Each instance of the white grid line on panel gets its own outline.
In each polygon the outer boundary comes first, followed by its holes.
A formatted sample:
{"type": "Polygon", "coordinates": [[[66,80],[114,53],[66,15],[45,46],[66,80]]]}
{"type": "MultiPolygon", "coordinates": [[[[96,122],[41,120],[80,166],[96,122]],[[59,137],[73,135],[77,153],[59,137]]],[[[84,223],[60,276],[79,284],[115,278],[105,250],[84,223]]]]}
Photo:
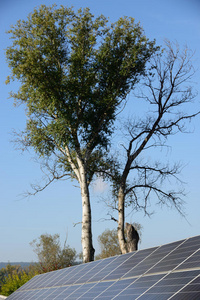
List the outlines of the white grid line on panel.
{"type": "MultiPolygon", "coordinates": [[[[93,288],[99,283],[103,281],[104,278],[110,274],[120,266],[131,257],[132,257],[137,253],[135,252],[134,251],[133,255],[132,255],[122,262],[114,269],[104,277],[103,276],[102,280],[97,281],[95,285],[88,290],[88,291],[84,293],[79,297],[77,299],[77,300],[81,298],[80,297],[81,297],[88,292],[93,288]]],[[[117,256],[115,260],[114,261],[117,261],[117,258],[121,256],[117,256]]],[[[114,281],[113,285],[117,280],[119,279],[115,280],[114,281]]],[[[92,277],[90,278],[92,279],[96,274],[92,277]]],[[[103,270],[100,270],[97,274],[101,271],[103,270]]],[[[108,289],[108,288],[104,290],[104,291],[108,289]]],[[[113,261],[109,262],[112,263],[113,261]]],[[[106,267],[107,266],[103,267],[106,268],[106,267]]],[[[89,283],[88,280],[87,283],[89,283]]],[[[112,285],[110,286],[109,287],[113,286],[112,285]]],[[[96,298],[97,297],[93,298],[96,299],[96,298]]]]}
{"type": "MultiPolygon", "coordinates": [[[[141,275],[139,276],[137,280],[133,281],[135,282],[145,275],[148,272],[155,266],[159,263],[166,257],[169,255],[184,243],[187,240],[183,240],[182,243],[177,246],[166,255],[156,263],[154,264],[156,265],[154,265],[141,275]]],[[[138,299],[150,289],[160,281],[166,276],[168,275],[164,275],[164,276],[150,287],[143,293],[138,297],[137,296],[136,300],[138,299]]],[[[116,298],[119,295],[129,287],[132,283],[128,286],[117,295],[113,298],[112,299],[116,298]]],[[[159,249],[163,246],[161,246],[157,249],[159,249]]],[[[156,252],[155,250],[153,253],[156,252]]]]}
{"type": "MultiPolygon", "coordinates": [[[[142,294],[137,298],[136,299],[136,300],[138,299],[146,293],[158,283],[174,271],[181,265],[189,258],[193,255],[198,251],[200,250],[198,249],[193,253],[189,256],[189,257],[185,259],[173,269],[167,272],[168,273],[164,276],[148,289],[142,294]]],[[[185,241],[188,240],[187,238],[185,241]]]]}
{"type": "MultiPolygon", "coordinates": [[[[75,270],[76,270],[78,266],[71,266],[73,267],[68,267],[64,269],[57,270],[54,272],[58,272],[57,276],[54,278],[49,278],[51,279],[47,281],[48,284],[54,281],[56,280],[54,279],[61,277],[59,276],[65,275],[65,276],[70,274],[75,270]],[[65,274],[62,274],[63,273],[65,274]]],[[[57,284],[59,282],[58,280],[57,284]]],[[[57,287],[57,286],[58,285],[54,286],[57,287]]],[[[48,288],[47,285],[46,287],[48,288]]]]}
{"type": "MultiPolygon", "coordinates": [[[[61,273],[65,273],[63,275],[65,276],[63,277],[59,280],[58,281],[56,286],[54,287],[57,287],[60,280],[64,278],[66,276],[68,276],[79,267],[77,266],[73,266],[71,267],[67,267],[69,268],[54,271],[52,272],[57,272],[59,273],[57,277],[60,277],[58,276],[63,274],[61,273]]],[[[51,278],[45,283],[49,284],[47,283],[52,282],[52,279],[54,278],[51,278]]]]}
{"type": "MultiPolygon", "coordinates": [[[[137,266],[147,258],[152,255],[152,253],[156,252],[160,247],[158,247],[153,251],[146,257],[135,266],[131,270],[135,268],[137,266]]],[[[95,298],[93,299],[97,299],[99,295],[100,296],[104,292],[107,290],[114,284],[121,279],[119,278],[116,280],[115,281],[110,287],[109,287],[101,293],[95,298]]],[[[136,280],[132,282],[129,286],[133,283],[137,281],[139,278],[136,278],[136,280]]],[[[115,297],[118,296],[122,291],[120,293],[111,299],[117,298],[115,297]]],[[[129,271],[128,272],[124,274],[122,277],[123,278],[124,275],[125,277],[125,274],[127,274],[129,271]]],[[[121,280],[124,280],[128,278],[125,278],[121,280]]],[[[141,274],[140,278],[142,276],[141,274]]],[[[126,289],[125,287],[124,291],[126,289]]]]}
{"type": "MultiPolygon", "coordinates": [[[[101,269],[94,275],[84,283],[88,283],[92,281],[88,281],[90,280],[104,269],[108,266],[115,261],[116,261],[119,256],[113,257],[113,260],[112,260],[106,265],[101,269]]],[[[81,278],[96,267],[96,266],[100,265],[102,261],[106,261],[104,260],[100,260],[98,264],[96,265],[91,269],[89,269],[87,273],[82,276],[81,277],[81,278]]],[[[80,278],[75,282],[76,283],[80,278]]]]}
{"type": "Polygon", "coordinates": [[[180,289],[167,299],[169,300],[173,298],[173,297],[179,293],[187,286],[191,283],[196,279],[199,277],[200,277],[200,274],[199,274],[190,281],[186,284],[180,289]]]}

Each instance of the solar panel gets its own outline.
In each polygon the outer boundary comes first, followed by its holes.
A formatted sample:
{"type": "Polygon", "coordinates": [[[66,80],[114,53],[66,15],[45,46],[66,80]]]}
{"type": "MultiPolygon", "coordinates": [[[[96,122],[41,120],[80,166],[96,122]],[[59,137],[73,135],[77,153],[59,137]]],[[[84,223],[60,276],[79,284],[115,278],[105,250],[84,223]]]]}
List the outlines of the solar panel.
{"type": "Polygon", "coordinates": [[[177,300],[200,299],[200,236],[197,236],[161,246],[134,252],[84,264],[78,265],[36,276],[8,297],[7,300],[55,300],[72,299],[91,300],[89,299],[108,300],[113,299],[118,300],[122,299],[157,300],[163,300],[168,299],[177,300]]]}

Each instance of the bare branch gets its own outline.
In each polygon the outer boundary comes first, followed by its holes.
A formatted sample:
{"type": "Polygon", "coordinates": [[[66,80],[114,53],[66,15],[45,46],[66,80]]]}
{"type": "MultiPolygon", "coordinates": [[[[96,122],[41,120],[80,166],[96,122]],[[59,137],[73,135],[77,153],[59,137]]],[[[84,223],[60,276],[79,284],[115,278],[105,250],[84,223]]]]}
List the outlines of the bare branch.
{"type": "Polygon", "coordinates": [[[31,189],[35,192],[28,191],[24,193],[24,197],[27,197],[34,196],[38,193],[46,189],[49,185],[55,181],[60,180],[66,180],[70,178],[72,174],[67,172],[63,172],[60,174],[61,171],[57,165],[57,164],[56,160],[51,167],[50,163],[47,160],[46,161],[42,163],[40,161],[40,168],[44,175],[39,184],[31,184],[31,189]],[[44,182],[44,184],[41,183],[44,182]]]}

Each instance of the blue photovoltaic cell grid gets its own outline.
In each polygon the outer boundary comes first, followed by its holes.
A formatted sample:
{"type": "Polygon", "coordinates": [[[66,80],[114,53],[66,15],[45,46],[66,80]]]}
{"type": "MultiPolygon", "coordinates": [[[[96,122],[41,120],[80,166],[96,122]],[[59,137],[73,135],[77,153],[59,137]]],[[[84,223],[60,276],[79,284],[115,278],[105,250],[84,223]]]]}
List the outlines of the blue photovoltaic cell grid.
{"type": "Polygon", "coordinates": [[[182,242],[183,241],[178,241],[180,242],[177,242],[165,245],[162,246],[157,248],[153,251],[143,260],[139,261],[140,262],[136,265],[137,264],[132,264],[133,266],[131,270],[122,277],[125,277],[136,276],[144,274],[147,272],[150,273],[152,273],[151,269],[155,266],[160,262],[179,246],[182,242]]]}
{"type": "MultiPolygon", "coordinates": [[[[153,299],[157,300],[161,299],[159,295],[162,295],[162,299],[168,299],[174,295],[174,294],[179,292],[186,285],[190,282],[194,280],[199,273],[199,271],[184,271],[186,272],[177,273],[173,273],[173,272],[165,276],[153,286],[143,295],[142,294],[139,298],[140,300],[153,299]]],[[[190,300],[190,298],[187,299],[190,300]]]]}
{"type": "Polygon", "coordinates": [[[200,238],[194,237],[196,238],[185,240],[181,243],[179,247],[178,247],[162,260],[153,268],[148,272],[151,272],[155,273],[158,272],[166,272],[172,270],[181,264],[193,254],[194,254],[195,251],[200,248],[200,238]]]}
{"type": "Polygon", "coordinates": [[[91,282],[91,281],[94,282],[102,280],[105,275],[111,272],[116,265],[116,262],[114,261],[118,261],[120,257],[119,256],[115,256],[115,257],[108,258],[100,261],[99,262],[95,267],[91,267],[86,274],[83,274],[83,276],[77,279],[76,283],[91,282]]]}
{"type": "Polygon", "coordinates": [[[144,292],[158,280],[164,276],[162,275],[154,275],[156,276],[136,277],[138,278],[126,279],[118,281],[117,281],[110,287],[100,295],[100,298],[105,299],[112,299],[112,297],[116,297],[116,299],[121,299],[123,296],[123,299],[127,299],[131,296],[131,299],[137,298],[140,294],[144,292]]]}
{"type": "Polygon", "coordinates": [[[89,263],[75,266],[35,276],[28,282],[7,298],[9,300],[49,300],[80,299],[85,300],[95,299],[102,300],[119,299],[132,300],[136,299],[145,300],[163,300],[167,299],[180,300],[200,300],[200,236],[198,236],[157,247],[142,250],[89,263]]]}
{"type": "Polygon", "coordinates": [[[172,300],[176,300],[180,299],[187,300],[187,299],[191,300],[195,299],[199,299],[200,291],[200,274],[198,274],[193,281],[189,283],[191,284],[186,285],[185,287],[172,297],[172,300]]]}
{"type": "MultiPolygon", "coordinates": [[[[148,249],[135,252],[134,255],[131,255],[119,265],[118,265],[116,269],[104,278],[104,280],[108,280],[117,279],[122,277],[130,271],[133,267],[134,266],[136,266],[158,248],[150,248],[152,249],[148,249]]],[[[123,256],[122,257],[123,259],[123,256]]]]}

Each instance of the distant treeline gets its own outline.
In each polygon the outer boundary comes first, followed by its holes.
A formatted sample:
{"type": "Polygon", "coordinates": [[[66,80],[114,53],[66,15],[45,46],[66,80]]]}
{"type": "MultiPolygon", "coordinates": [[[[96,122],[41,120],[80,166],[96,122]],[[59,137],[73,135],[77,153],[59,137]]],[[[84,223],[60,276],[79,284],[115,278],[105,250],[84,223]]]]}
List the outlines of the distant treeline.
{"type": "Polygon", "coordinates": [[[18,265],[19,267],[19,265],[23,268],[29,266],[29,265],[33,265],[36,263],[32,262],[0,262],[0,269],[5,268],[8,264],[11,265],[18,265]]]}

